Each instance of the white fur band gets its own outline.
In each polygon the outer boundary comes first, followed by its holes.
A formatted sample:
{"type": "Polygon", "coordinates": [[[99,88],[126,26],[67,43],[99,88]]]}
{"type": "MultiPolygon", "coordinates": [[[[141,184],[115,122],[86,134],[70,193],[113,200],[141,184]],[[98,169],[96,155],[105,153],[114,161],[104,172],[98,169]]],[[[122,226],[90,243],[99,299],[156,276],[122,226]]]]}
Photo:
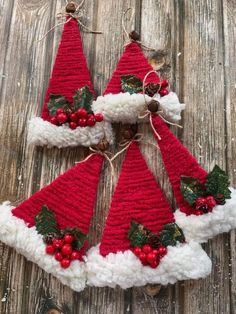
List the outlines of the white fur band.
{"type": "Polygon", "coordinates": [[[14,207],[10,206],[9,202],[4,202],[0,207],[0,240],[6,244],[16,249],[16,251],[25,256],[29,260],[39,265],[43,269],[57,278],[64,284],[76,291],[80,291],[85,288],[86,278],[85,263],[78,261],[73,261],[68,269],[63,269],[60,265],[60,263],[55,260],[54,257],[45,253],[45,245],[40,234],[36,231],[35,227],[28,228],[24,221],[14,216],[11,211],[14,207]]]}
{"type": "Polygon", "coordinates": [[[175,219],[177,224],[183,231],[187,240],[187,241],[194,240],[200,243],[206,242],[209,239],[217,235],[218,234],[230,231],[232,229],[236,228],[236,190],[230,187],[231,193],[231,199],[227,199],[224,205],[216,205],[211,213],[204,214],[200,216],[192,215],[187,216],[187,215],[179,210],[175,211],[175,219]]]}
{"type": "MultiPolygon", "coordinates": [[[[138,117],[145,111],[146,103],[150,101],[152,98],[146,95],[140,94],[129,94],[127,91],[126,93],[112,94],[108,94],[104,96],[99,96],[96,101],[93,102],[92,108],[95,113],[102,113],[104,116],[106,121],[113,123],[114,122],[131,123],[131,124],[144,121],[138,117]]],[[[171,91],[167,96],[161,97],[159,95],[154,97],[154,99],[158,100],[160,104],[163,111],[165,117],[178,122],[181,118],[181,111],[185,108],[185,104],[181,104],[176,94],[171,91]]]]}
{"type": "Polygon", "coordinates": [[[130,251],[121,252],[108,254],[106,257],[101,256],[99,252],[99,246],[94,247],[89,250],[87,256],[86,265],[88,285],[101,287],[108,286],[113,288],[117,285],[124,289],[134,286],[142,286],[148,283],[158,283],[163,285],[172,284],[179,280],[194,279],[205,278],[211,271],[211,261],[205,252],[197,242],[191,242],[187,244],[183,244],[173,247],[169,246],[167,255],[163,257],[158,267],[155,270],[148,266],[143,266],[139,259],[130,251]]]}
{"type": "Polygon", "coordinates": [[[73,146],[84,146],[89,147],[98,144],[102,139],[106,138],[109,143],[113,143],[113,134],[111,125],[107,122],[102,122],[96,123],[96,125],[92,127],[78,127],[74,130],[70,129],[67,125],[57,126],[39,117],[34,117],[29,121],[28,138],[29,144],[33,144],[41,146],[46,146],[51,147],[56,146],[60,148],[64,147],[73,146]]]}

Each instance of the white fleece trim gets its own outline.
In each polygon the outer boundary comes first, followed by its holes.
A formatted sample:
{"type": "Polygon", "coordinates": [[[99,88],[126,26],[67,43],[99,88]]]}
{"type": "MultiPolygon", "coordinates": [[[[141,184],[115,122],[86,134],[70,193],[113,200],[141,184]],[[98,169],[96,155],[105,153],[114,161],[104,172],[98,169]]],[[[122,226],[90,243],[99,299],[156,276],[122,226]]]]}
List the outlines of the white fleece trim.
{"type": "Polygon", "coordinates": [[[192,215],[187,216],[186,214],[178,210],[174,214],[176,222],[183,231],[187,241],[192,240],[202,243],[215,236],[218,234],[230,231],[232,229],[236,228],[236,191],[234,188],[230,188],[231,192],[231,199],[227,199],[225,205],[219,205],[215,206],[212,212],[200,216],[192,215]]]}
{"type": "Polygon", "coordinates": [[[73,146],[84,146],[89,147],[98,144],[105,136],[109,143],[113,143],[113,134],[111,125],[107,122],[102,122],[96,123],[95,127],[78,127],[74,130],[70,129],[67,125],[57,126],[39,117],[35,117],[29,121],[28,136],[28,144],[34,144],[40,146],[44,146],[51,147],[56,146],[60,148],[64,147],[73,146]]]}
{"type": "Polygon", "coordinates": [[[158,267],[155,270],[148,266],[143,266],[139,259],[129,250],[124,252],[111,253],[104,257],[99,254],[99,245],[90,249],[87,254],[86,265],[88,285],[101,287],[108,286],[113,288],[117,285],[124,289],[134,286],[142,286],[148,283],[167,285],[169,283],[174,284],[177,280],[197,279],[206,277],[211,271],[211,261],[205,252],[197,242],[191,242],[187,244],[180,244],[175,247],[168,247],[168,254],[162,258],[158,267]]]}
{"type": "MultiPolygon", "coordinates": [[[[145,120],[139,119],[139,115],[143,113],[145,109],[146,105],[152,98],[147,95],[139,94],[129,94],[127,91],[126,93],[112,94],[108,94],[104,96],[99,96],[96,101],[93,102],[92,108],[95,113],[102,113],[104,116],[106,121],[113,123],[114,122],[131,123],[131,124],[144,121],[145,120]]],[[[171,91],[167,96],[161,97],[158,95],[153,97],[159,101],[165,117],[178,122],[181,118],[181,111],[185,108],[185,104],[181,104],[176,94],[171,91]]],[[[149,121],[146,119],[145,121],[149,121]]]]}
{"type": "Polygon", "coordinates": [[[0,206],[0,240],[10,246],[15,248],[17,252],[25,256],[29,260],[37,264],[48,273],[50,273],[60,280],[63,284],[68,286],[75,291],[81,291],[85,288],[86,278],[85,263],[80,261],[73,261],[68,269],[61,268],[60,263],[54,259],[54,257],[45,253],[45,245],[40,234],[36,231],[35,227],[29,228],[27,226],[23,220],[16,217],[11,212],[14,207],[7,201],[0,206]]]}
{"type": "Polygon", "coordinates": [[[163,97],[162,97],[158,94],[155,95],[154,99],[156,99],[160,104],[163,111],[163,114],[165,118],[170,119],[174,121],[180,121],[181,119],[181,114],[182,110],[184,110],[186,106],[184,103],[180,103],[178,97],[176,93],[172,92],[169,93],[169,94],[163,97]]]}

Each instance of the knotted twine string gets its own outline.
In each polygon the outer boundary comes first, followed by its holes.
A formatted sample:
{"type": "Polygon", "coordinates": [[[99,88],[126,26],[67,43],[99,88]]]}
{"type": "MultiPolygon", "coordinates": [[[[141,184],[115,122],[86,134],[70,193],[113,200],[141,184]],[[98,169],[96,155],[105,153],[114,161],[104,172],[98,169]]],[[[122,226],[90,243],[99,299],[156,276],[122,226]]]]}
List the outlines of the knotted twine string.
{"type": "Polygon", "coordinates": [[[139,142],[150,145],[154,146],[157,150],[158,149],[160,148],[156,145],[150,142],[143,140],[144,136],[143,134],[139,133],[137,133],[132,139],[128,140],[121,141],[119,144],[119,146],[123,147],[120,151],[115,154],[111,159],[111,163],[114,160],[121,154],[128,149],[133,142],[139,142]]]}
{"type": "Polygon", "coordinates": [[[85,162],[90,159],[93,155],[97,155],[97,154],[101,155],[108,161],[111,168],[111,178],[113,179],[115,175],[115,170],[114,166],[112,162],[112,158],[111,158],[107,155],[111,155],[111,152],[105,151],[104,152],[100,150],[94,149],[93,147],[89,147],[89,149],[92,153],[89,154],[86,158],[81,161],[77,162],[75,162],[75,164],[79,164],[85,162]]]}
{"type": "Polygon", "coordinates": [[[126,34],[127,39],[127,43],[124,44],[124,48],[125,47],[131,42],[135,42],[141,45],[145,50],[150,51],[155,51],[155,49],[147,46],[140,41],[131,39],[125,25],[125,18],[128,12],[131,10],[132,14],[131,12],[130,22],[133,22],[134,16],[134,9],[130,8],[129,8],[123,12],[122,19],[122,26],[125,36],[126,34]]]}
{"type": "MultiPolygon", "coordinates": [[[[148,110],[148,105],[146,97],[145,90],[146,81],[148,77],[151,73],[155,73],[158,77],[158,74],[156,70],[150,70],[145,76],[143,82],[143,87],[142,85],[144,100],[145,100],[146,108],[147,108],[143,115],[139,115],[138,119],[144,119],[145,117],[149,117],[150,124],[153,131],[159,140],[161,140],[161,137],[156,130],[153,124],[152,117],[153,114],[159,115],[162,120],[166,123],[170,125],[177,126],[175,127],[184,128],[180,125],[169,121],[162,116],[161,113],[163,113],[163,110],[157,111],[156,113],[152,113],[152,112],[148,110]]],[[[161,87],[160,85],[158,92],[157,90],[157,94],[160,91],[161,87]]],[[[151,98],[154,99],[155,95],[151,98]]]]}
{"type": "Polygon", "coordinates": [[[85,1],[86,0],[81,0],[83,1],[79,4],[74,3],[76,2],[67,1],[67,5],[68,3],[72,3],[75,4],[76,8],[76,10],[74,13],[70,13],[64,12],[66,9],[66,5],[64,8],[64,11],[57,14],[56,17],[57,18],[64,18],[69,16],[71,17],[67,20],[59,23],[55,25],[50,29],[38,40],[35,42],[37,43],[43,40],[48,34],[59,26],[62,25],[64,25],[71,21],[73,18],[77,20],[78,24],[87,32],[95,34],[102,34],[102,32],[93,30],[89,28],[82,23],[80,19],[83,17],[83,12],[82,14],[81,8],[85,1]]]}

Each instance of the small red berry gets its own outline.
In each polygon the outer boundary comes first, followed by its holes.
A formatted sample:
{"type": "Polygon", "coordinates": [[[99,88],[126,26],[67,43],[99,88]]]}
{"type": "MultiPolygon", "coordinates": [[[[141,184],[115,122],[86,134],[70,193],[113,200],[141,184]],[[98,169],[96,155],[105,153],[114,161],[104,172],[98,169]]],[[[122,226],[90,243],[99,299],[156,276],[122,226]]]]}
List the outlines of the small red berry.
{"type": "Polygon", "coordinates": [[[78,121],[78,117],[77,113],[71,113],[70,116],[70,120],[73,122],[77,122],[78,121]]]}
{"type": "Polygon", "coordinates": [[[156,255],[158,254],[158,251],[159,250],[155,249],[151,252],[156,255]]]}
{"type": "Polygon", "coordinates": [[[87,120],[85,118],[81,118],[80,120],[79,118],[78,125],[81,127],[86,127],[87,125],[87,120]]]}
{"type": "Polygon", "coordinates": [[[54,246],[49,244],[49,245],[46,246],[45,250],[47,254],[52,255],[54,254],[55,250],[54,246]]]}
{"type": "Polygon", "coordinates": [[[62,259],[60,263],[62,268],[68,268],[70,266],[71,262],[68,258],[63,258],[65,259],[62,259]]]}
{"type": "Polygon", "coordinates": [[[91,127],[95,125],[96,124],[96,120],[95,120],[94,116],[90,116],[87,121],[87,125],[91,127]]]}
{"type": "Polygon", "coordinates": [[[162,80],[161,85],[162,88],[164,88],[168,87],[169,84],[167,80],[162,80]]]}
{"type": "Polygon", "coordinates": [[[197,210],[193,213],[197,216],[203,215],[203,212],[199,210],[197,210]]]}
{"type": "Polygon", "coordinates": [[[142,250],[140,247],[135,247],[134,249],[134,253],[137,257],[138,256],[141,254],[142,250]]]}
{"type": "Polygon", "coordinates": [[[167,254],[167,248],[163,246],[161,246],[160,248],[159,246],[158,253],[162,256],[163,256],[167,254]]]}
{"type": "Polygon", "coordinates": [[[62,247],[61,251],[63,255],[70,255],[72,252],[72,248],[71,244],[66,244],[62,247]]]}
{"type": "Polygon", "coordinates": [[[156,260],[154,261],[150,264],[151,268],[156,268],[158,266],[159,262],[156,260]]]}
{"type": "Polygon", "coordinates": [[[52,242],[53,247],[56,249],[62,248],[62,247],[64,244],[64,240],[62,239],[54,239],[52,242]]]}
{"type": "Polygon", "coordinates": [[[102,122],[104,119],[103,115],[100,113],[96,113],[98,114],[95,114],[95,117],[94,115],[96,122],[102,122]]]}
{"type": "Polygon", "coordinates": [[[159,93],[162,97],[168,95],[169,93],[167,89],[164,88],[160,90],[159,93]]]}
{"type": "Polygon", "coordinates": [[[65,113],[61,113],[57,115],[57,117],[58,121],[62,124],[66,122],[68,118],[66,114],[65,113]]]}
{"type": "Polygon", "coordinates": [[[70,256],[71,260],[76,260],[80,259],[81,255],[79,251],[73,251],[71,254],[71,258],[70,256]]]}
{"type": "Polygon", "coordinates": [[[199,199],[198,197],[195,203],[196,207],[204,205],[207,203],[206,198],[203,197],[199,197],[199,199]]]}
{"type": "Polygon", "coordinates": [[[63,255],[59,252],[58,251],[55,255],[55,259],[58,261],[61,261],[63,259],[63,255]]]}
{"type": "Polygon", "coordinates": [[[147,258],[146,256],[147,262],[151,264],[152,263],[156,260],[156,256],[155,253],[154,255],[152,251],[151,253],[147,254],[147,258]]]}
{"type": "Polygon", "coordinates": [[[57,117],[52,117],[50,120],[51,123],[55,125],[58,125],[59,121],[58,123],[57,117]]]}
{"type": "Polygon", "coordinates": [[[77,123],[73,122],[69,122],[71,123],[69,125],[72,130],[76,129],[77,127],[77,123]]]}
{"type": "Polygon", "coordinates": [[[206,199],[206,201],[209,208],[210,206],[210,210],[211,209],[216,206],[216,202],[213,196],[208,196],[206,199]]]}
{"type": "Polygon", "coordinates": [[[58,115],[62,113],[65,113],[63,109],[62,108],[58,108],[56,111],[57,116],[58,115]]]}
{"type": "Polygon", "coordinates": [[[147,244],[146,244],[142,247],[142,251],[146,254],[150,253],[152,250],[151,246],[147,244]]]}
{"type": "Polygon", "coordinates": [[[71,244],[75,239],[73,235],[69,234],[65,234],[64,239],[65,243],[67,243],[71,244]]]}
{"type": "Polygon", "coordinates": [[[139,255],[139,258],[142,263],[146,263],[147,262],[146,258],[146,254],[143,252],[142,251],[139,255]]]}
{"type": "Polygon", "coordinates": [[[81,108],[77,110],[77,114],[79,118],[85,118],[85,120],[88,116],[88,115],[87,111],[83,108],[81,108]]]}

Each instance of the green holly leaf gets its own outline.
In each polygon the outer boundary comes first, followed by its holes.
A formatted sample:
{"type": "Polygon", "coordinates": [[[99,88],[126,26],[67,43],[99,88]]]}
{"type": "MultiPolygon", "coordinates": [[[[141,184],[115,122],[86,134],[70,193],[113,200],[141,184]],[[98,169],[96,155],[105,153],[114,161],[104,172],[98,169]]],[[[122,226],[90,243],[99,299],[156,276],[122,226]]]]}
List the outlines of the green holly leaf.
{"type": "Polygon", "coordinates": [[[82,88],[77,90],[75,96],[73,97],[74,103],[74,111],[78,110],[80,108],[85,108],[88,113],[92,113],[92,107],[91,109],[93,99],[93,95],[88,86],[86,86],[82,88]]]}
{"type": "Polygon", "coordinates": [[[50,97],[49,101],[47,105],[49,112],[51,116],[55,116],[56,114],[57,109],[61,108],[65,110],[69,109],[70,108],[69,104],[65,98],[64,96],[58,95],[50,94],[50,97]]]}
{"type": "Polygon", "coordinates": [[[229,186],[230,184],[229,179],[225,171],[223,171],[217,164],[213,169],[208,175],[206,179],[206,185],[205,183],[207,194],[210,195],[215,196],[217,199],[219,195],[220,195],[222,199],[222,204],[226,203],[225,202],[225,199],[230,199],[231,197],[231,191],[229,190],[229,186]]]}
{"type": "Polygon", "coordinates": [[[197,198],[205,195],[205,189],[203,184],[201,184],[199,180],[191,177],[183,176],[181,178],[180,185],[180,189],[183,196],[186,201],[192,206],[193,206],[197,198]]]}
{"type": "Polygon", "coordinates": [[[35,218],[36,225],[36,229],[38,233],[44,236],[50,233],[57,234],[59,235],[60,233],[57,227],[57,224],[54,213],[45,205],[44,205],[39,213],[35,218]]]}
{"type": "Polygon", "coordinates": [[[122,90],[125,92],[129,92],[130,94],[142,92],[143,88],[143,82],[137,77],[133,75],[124,75],[126,76],[121,76],[121,82],[122,90]]]}
{"type": "Polygon", "coordinates": [[[161,242],[163,246],[176,246],[178,242],[183,243],[185,240],[184,234],[183,233],[176,223],[168,223],[170,224],[166,224],[160,234],[160,242],[161,242]]]}
{"type": "Polygon", "coordinates": [[[136,247],[141,247],[148,242],[148,236],[150,233],[150,231],[142,225],[132,221],[130,227],[128,234],[128,239],[130,240],[131,246],[136,247]]]}
{"type": "Polygon", "coordinates": [[[70,234],[74,236],[75,238],[75,242],[74,240],[73,244],[74,249],[80,250],[84,245],[84,243],[87,239],[87,235],[85,234],[77,228],[67,228],[63,230],[62,229],[61,233],[64,237],[65,234],[70,234]]]}

